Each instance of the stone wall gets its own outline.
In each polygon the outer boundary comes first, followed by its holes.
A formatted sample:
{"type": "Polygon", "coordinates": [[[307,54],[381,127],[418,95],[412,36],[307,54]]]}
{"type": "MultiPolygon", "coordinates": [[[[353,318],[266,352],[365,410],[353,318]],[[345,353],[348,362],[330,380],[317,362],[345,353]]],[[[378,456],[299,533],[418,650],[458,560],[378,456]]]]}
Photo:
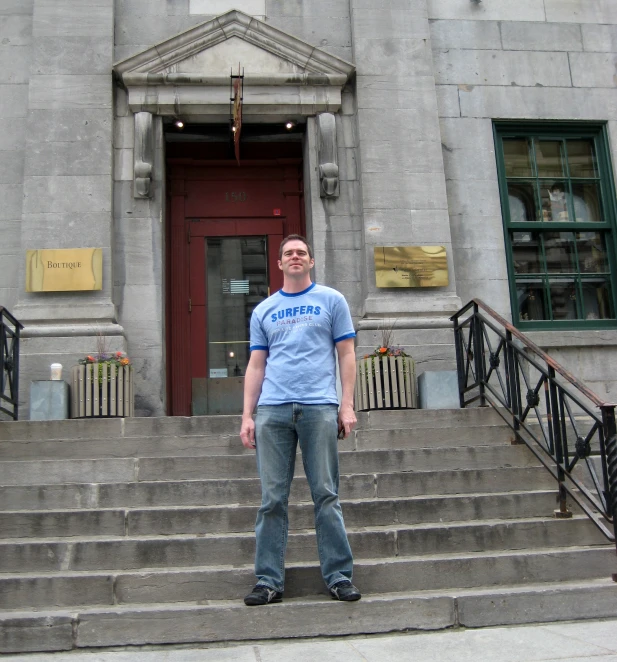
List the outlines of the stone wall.
{"type": "MultiPolygon", "coordinates": [[[[126,92],[117,87],[115,100],[114,153],[114,301],[128,341],[128,351],[135,366],[136,410],[137,415],[162,415],[165,410],[165,383],[161,376],[165,374],[164,283],[164,152],[161,117],[155,117],[156,157],[152,199],[133,199],[133,159],[134,125],[133,115],[127,108],[126,92]]],[[[319,197],[317,179],[315,185],[313,232],[318,280],[337,287],[347,296],[357,319],[362,305],[362,269],[358,213],[352,214],[360,205],[355,167],[355,117],[351,91],[347,91],[344,116],[337,117],[341,196],[337,199],[324,202],[319,197]]],[[[213,3],[176,0],[116,0],[114,60],[119,61],[209,19],[213,15],[197,13],[213,3]]],[[[351,59],[351,47],[348,2],[319,0],[314,2],[284,2],[268,0],[265,4],[267,22],[343,58],[351,59]]],[[[221,12],[235,8],[251,13],[251,9],[257,9],[257,17],[262,18],[258,2],[247,0],[224,2],[220,0],[216,4],[221,12]]]]}
{"type": "Polygon", "coordinates": [[[21,259],[21,226],[26,127],[28,108],[28,84],[32,51],[32,0],[4,0],[0,5],[0,121],[3,128],[0,135],[0,304],[13,313],[18,294],[18,275],[23,263],[21,259]]]}
{"type": "MultiPolygon", "coordinates": [[[[492,127],[494,119],[558,119],[608,121],[614,169],[617,165],[617,3],[611,0],[504,0],[477,2],[455,0],[2,0],[0,7],[0,115],[5,127],[0,137],[0,301],[32,328],[24,341],[22,368],[22,411],[26,410],[28,381],[46,377],[49,363],[59,359],[69,367],[81,354],[94,351],[97,321],[103,321],[113,349],[127,349],[135,364],[138,415],[163,415],[165,398],[164,259],[164,150],[161,118],[155,118],[156,157],[152,199],[133,199],[133,122],[124,91],[112,83],[111,65],[231,8],[242,10],[356,65],[357,73],[344,90],[342,110],[336,116],[341,196],[328,200],[320,199],[316,160],[317,123],[308,117],[305,150],[306,228],[315,245],[316,280],[339,288],[348,299],[360,331],[359,354],[379,345],[381,320],[397,318],[396,342],[406,346],[418,361],[418,371],[452,367],[453,349],[447,318],[463,302],[476,295],[507,317],[511,315],[492,127]],[[25,293],[24,255],[27,248],[104,246],[104,291],[97,293],[32,295],[25,293]],[[451,286],[437,290],[395,291],[375,288],[372,251],[375,245],[445,244],[450,256],[451,286]]],[[[616,386],[608,368],[617,358],[617,331],[560,333],[534,332],[529,335],[607,399],[616,386]]]]}
{"type": "MultiPolygon", "coordinates": [[[[473,3],[456,0],[428,0],[432,45],[438,91],[441,132],[458,294],[465,303],[472,297],[479,297],[506,317],[511,318],[503,231],[491,121],[498,119],[545,120],[555,119],[608,121],[611,138],[613,169],[617,164],[617,85],[615,75],[617,60],[617,3],[607,0],[529,0],[473,3]]],[[[576,332],[529,332],[529,337],[546,349],[601,396],[613,400],[617,384],[613,372],[604,368],[617,362],[617,331],[580,331],[576,332]]]]}
{"type": "Polygon", "coordinates": [[[25,326],[21,348],[20,375],[20,400],[23,413],[28,410],[28,387],[32,380],[49,378],[49,364],[57,361],[69,368],[80,356],[96,350],[97,332],[105,334],[111,348],[123,349],[121,329],[115,323],[116,315],[112,300],[112,223],[111,206],[112,184],[112,83],[109,73],[112,63],[114,0],[34,0],[29,3],[31,11],[31,51],[24,76],[28,83],[27,108],[23,122],[24,145],[23,182],[19,195],[21,210],[19,240],[13,273],[17,284],[17,295],[13,313],[25,326]],[[103,289],[95,292],[62,292],[26,293],[25,288],[25,254],[28,249],[89,247],[103,247],[103,289]]]}

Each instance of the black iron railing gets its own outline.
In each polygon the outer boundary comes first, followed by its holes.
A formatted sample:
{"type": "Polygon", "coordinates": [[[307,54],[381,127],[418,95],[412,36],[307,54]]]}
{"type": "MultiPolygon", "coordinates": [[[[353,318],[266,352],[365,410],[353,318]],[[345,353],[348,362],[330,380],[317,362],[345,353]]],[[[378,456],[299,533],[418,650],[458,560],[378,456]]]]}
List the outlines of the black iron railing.
{"type": "Polygon", "coordinates": [[[8,414],[13,420],[18,420],[19,372],[19,354],[20,332],[24,326],[10,314],[4,307],[0,306],[0,413],[8,414]]]}
{"type": "Polygon", "coordinates": [[[481,406],[492,405],[513,430],[517,441],[526,444],[558,482],[559,504],[558,516],[568,517],[567,494],[587,514],[610,541],[617,542],[617,447],[615,405],[602,400],[519,331],[479,299],[474,299],[453,316],[461,408],[475,402],[481,406]]]}

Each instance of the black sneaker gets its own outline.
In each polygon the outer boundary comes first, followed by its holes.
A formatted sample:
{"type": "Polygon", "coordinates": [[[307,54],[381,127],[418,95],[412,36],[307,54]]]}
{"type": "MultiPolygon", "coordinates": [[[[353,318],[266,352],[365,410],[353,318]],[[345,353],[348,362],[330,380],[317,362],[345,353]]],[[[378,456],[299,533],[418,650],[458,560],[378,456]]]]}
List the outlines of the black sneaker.
{"type": "Polygon", "coordinates": [[[266,586],[257,584],[253,589],[244,599],[245,605],[250,606],[264,605],[270,603],[282,602],[283,593],[274,590],[266,586]]]}
{"type": "Polygon", "coordinates": [[[344,580],[337,583],[329,589],[332,597],[334,599],[342,601],[356,601],[361,599],[361,594],[357,588],[348,580],[344,580]]]}

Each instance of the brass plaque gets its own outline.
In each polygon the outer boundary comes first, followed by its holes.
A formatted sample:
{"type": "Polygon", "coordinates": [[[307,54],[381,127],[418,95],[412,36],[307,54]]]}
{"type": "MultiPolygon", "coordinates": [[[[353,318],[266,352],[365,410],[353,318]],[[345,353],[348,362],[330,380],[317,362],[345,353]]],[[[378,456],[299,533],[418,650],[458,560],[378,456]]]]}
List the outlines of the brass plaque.
{"type": "Polygon", "coordinates": [[[395,247],[374,247],[374,257],[376,280],[376,286],[381,288],[394,287],[416,288],[421,287],[443,287],[448,285],[448,271],[446,251],[445,246],[399,246],[395,247]]]}
{"type": "Polygon", "coordinates": [[[52,249],[28,250],[26,257],[26,292],[81,291],[102,290],[102,270],[103,248],[82,248],[80,249],[52,249]]]}

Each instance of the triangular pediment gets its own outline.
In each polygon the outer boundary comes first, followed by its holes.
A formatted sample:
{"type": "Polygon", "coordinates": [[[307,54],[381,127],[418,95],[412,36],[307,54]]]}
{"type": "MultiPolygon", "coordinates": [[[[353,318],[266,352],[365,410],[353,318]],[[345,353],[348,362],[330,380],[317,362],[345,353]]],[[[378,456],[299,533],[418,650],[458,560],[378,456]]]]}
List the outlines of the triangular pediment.
{"type": "Polygon", "coordinates": [[[186,84],[192,84],[200,78],[205,81],[209,78],[229,77],[231,69],[237,72],[239,63],[246,76],[268,76],[279,77],[315,74],[340,79],[342,75],[346,80],[355,69],[352,64],[271,26],[262,21],[237,10],[233,10],[164,41],[115,65],[114,70],[126,82],[135,79],[152,76],[158,79],[172,76],[175,84],[182,84],[182,73],[187,76],[186,84]]]}

